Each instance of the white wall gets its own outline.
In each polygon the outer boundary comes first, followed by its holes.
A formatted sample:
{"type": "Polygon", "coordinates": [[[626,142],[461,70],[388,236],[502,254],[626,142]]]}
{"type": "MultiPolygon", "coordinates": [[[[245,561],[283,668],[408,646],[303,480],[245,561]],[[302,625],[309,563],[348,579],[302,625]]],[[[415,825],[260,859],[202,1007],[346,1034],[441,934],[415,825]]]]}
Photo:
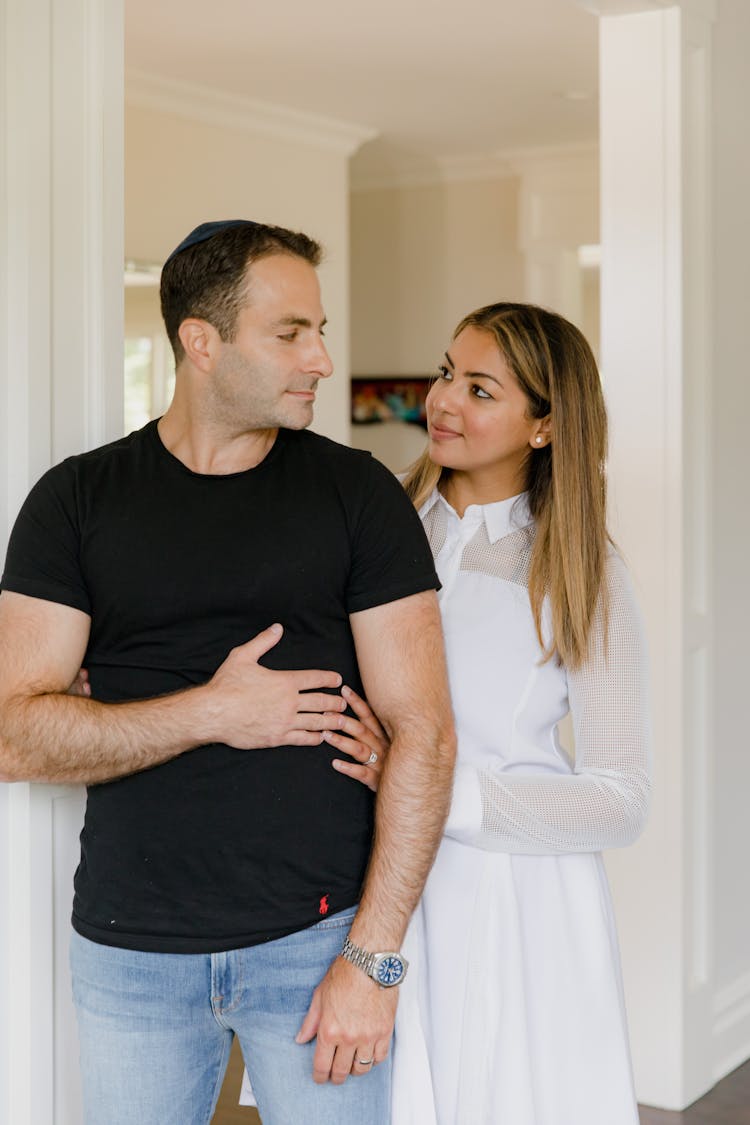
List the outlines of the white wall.
{"type": "Polygon", "coordinates": [[[335,366],[335,377],[322,385],[316,408],[315,429],[341,441],[348,440],[349,316],[349,235],[348,152],[340,145],[308,143],[244,126],[231,119],[204,120],[200,118],[200,91],[191,91],[184,114],[159,108],[160,91],[144,95],[138,90],[126,108],[125,250],[130,259],[161,262],[188,231],[203,221],[225,218],[251,218],[304,231],[322,242],[327,255],[320,272],[324,304],[328,317],[327,339],[335,366]],[[197,105],[194,117],[189,116],[193,102],[197,105]]]}
{"type": "Polygon", "coordinates": [[[520,175],[520,197],[518,242],[524,258],[524,287],[527,300],[559,312],[589,334],[593,349],[598,355],[599,333],[595,322],[596,302],[586,288],[592,277],[584,275],[578,260],[578,247],[599,243],[599,186],[598,147],[594,145],[577,145],[559,149],[519,154],[512,160],[520,175]]]}
{"type": "Polygon", "coordinates": [[[432,374],[459,319],[474,308],[500,299],[523,300],[524,284],[523,261],[518,246],[518,179],[512,176],[504,178],[355,191],[351,203],[352,289],[352,369],[355,374],[432,374]]]}
{"type": "Polygon", "coordinates": [[[750,31],[750,12],[743,0],[690,0],[627,16],[620,0],[599,0],[596,6],[614,13],[601,21],[603,362],[613,419],[611,474],[616,532],[636,573],[651,642],[655,730],[655,793],[650,825],[635,848],[608,858],[618,903],[638,1091],[644,1102],[680,1110],[750,1055],[750,918],[745,871],[750,839],[746,802],[750,779],[744,732],[748,628],[747,573],[750,521],[741,486],[750,473],[745,417],[750,404],[744,327],[748,298],[746,202],[750,191],[750,161],[745,140],[750,81],[744,54],[750,31]]]}
{"type": "Polygon", "coordinates": [[[164,324],[161,315],[158,286],[154,285],[139,287],[126,287],[124,295],[124,329],[126,337],[142,335],[149,336],[158,333],[165,334],[164,324]]]}
{"type": "MultiPolygon", "coordinates": [[[[120,431],[122,394],[121,294],[122,261],[122,4],[117,0],[102,5],[95,0],[0,0],[0,68],[4,74],[0,96],[0,148],[3,159],[0,199],[4,251],[0,263],[0,555],[4,558],[8,532],[27,490],[52,462],[115,436],[120,431]]],[[[76,1058],[77,1046],[67,966],[72,895],[71,856],[82,819],[82,795],[79,789],[17,783],[0,787],[0,1121],[4,1125],[76,1125],[80,1120],[76,1058]]]]}
{"type": "Polygon", "coordinates": [[[745,0],[721,0],[714,38],[713,169],[714,287],[713,300],[714,330],[712,408],[713,469],[710,494],[713,524],[713,568],[712,589],[715,611],[715,633],[713,677],[714,713],[711,740],[714,775],[714,843],[713,866],[715,923],[714,956],[717,1067],[723,1070],[750,1055],[750,898],[747,869],[750,852],[750,754],[748,750],[747,715],[750,621],[748,570],[750,555],[750,506],[747,501],[747,482],[750,477],[750,444],[746,427],[750,414],[750,366],[747,327],[750,298],[750,231],[746,214],[750,192],[750,147],[747,140],[747,110],[750,100],[747,51],[750,40],[750,7],[745,0]]]}

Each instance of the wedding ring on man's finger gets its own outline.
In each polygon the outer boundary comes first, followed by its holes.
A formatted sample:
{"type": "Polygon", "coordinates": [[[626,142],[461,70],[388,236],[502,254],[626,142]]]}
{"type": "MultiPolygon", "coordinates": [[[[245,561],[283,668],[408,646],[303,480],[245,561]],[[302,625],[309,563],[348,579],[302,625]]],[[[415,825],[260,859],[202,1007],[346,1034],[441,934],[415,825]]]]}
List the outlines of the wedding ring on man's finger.
{"type": "Polygon", "coordinates": [[[366,765],[374,765],[378,760],[378,755],[376,751],[372,751],[367,761],[366,765]]]}
{"type": "Polygon", "coordinates": [[[355,1058],[357,1063],[362,1066],[371,1066],[374,1062],[374,1057],[364,1060],[359,1058],[355,1058]]]}

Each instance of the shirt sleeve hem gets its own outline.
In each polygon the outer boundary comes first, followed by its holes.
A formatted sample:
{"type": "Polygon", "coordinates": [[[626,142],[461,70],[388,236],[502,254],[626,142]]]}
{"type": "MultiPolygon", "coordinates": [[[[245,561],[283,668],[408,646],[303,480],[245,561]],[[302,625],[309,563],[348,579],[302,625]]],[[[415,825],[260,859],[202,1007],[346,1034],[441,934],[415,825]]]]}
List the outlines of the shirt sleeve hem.
{"type": "Polygon", "coordinates": [[[347,608],[348,613],[355,613],[389,603],[411,595],[429,590],[440,590],[440,583],[435,572],[420,578],[413,578],[408,582],[403,582],[375,591],[369,591],[365,594],[348,599],[347,608]]]}
{"type": "Polygon", "coordinates": [[[2,581],[2,590],[68,606],[91,616],[91,607],[88,598],[84,595],[69,588],[52,583],[25,578],[17,578],[12,575],[4,575],[2,581]]]}

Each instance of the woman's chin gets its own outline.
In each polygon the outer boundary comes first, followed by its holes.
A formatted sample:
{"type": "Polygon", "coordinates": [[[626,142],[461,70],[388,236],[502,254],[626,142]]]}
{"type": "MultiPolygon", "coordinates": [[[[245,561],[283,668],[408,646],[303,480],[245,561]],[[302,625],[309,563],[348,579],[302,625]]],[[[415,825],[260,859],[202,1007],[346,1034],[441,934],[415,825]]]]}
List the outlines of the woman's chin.
{"type": "Polygon", "coordinates": [[[431,461],[435,464],[445,468],[455,468],[455,458],[452,454],[452,451],[440,442],[430,440],[428,443],[428,454],[431,461]]]}

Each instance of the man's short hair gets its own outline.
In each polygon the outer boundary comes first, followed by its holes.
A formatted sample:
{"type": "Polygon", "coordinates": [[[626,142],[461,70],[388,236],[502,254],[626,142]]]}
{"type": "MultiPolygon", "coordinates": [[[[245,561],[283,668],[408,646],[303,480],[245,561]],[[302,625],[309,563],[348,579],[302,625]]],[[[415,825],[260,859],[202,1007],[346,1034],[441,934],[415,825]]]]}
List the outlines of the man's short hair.
{"type": "Polygon", "coordinates": [[[186,318],[194,317],[208,321],[225,341],[232,341],[236,333],[238,315],[247,298],[246,271],[256,260],[276,254],[286,254],[301,258],[317,268],[323,255],[320,244],[303,233],[244,220],[229,220],[224,222],[202,224],[183,240],[168,258],[162,270],[160,292],[162,314],[177,366],[185,356],[179,336],[179,327],[186,318]]]}

